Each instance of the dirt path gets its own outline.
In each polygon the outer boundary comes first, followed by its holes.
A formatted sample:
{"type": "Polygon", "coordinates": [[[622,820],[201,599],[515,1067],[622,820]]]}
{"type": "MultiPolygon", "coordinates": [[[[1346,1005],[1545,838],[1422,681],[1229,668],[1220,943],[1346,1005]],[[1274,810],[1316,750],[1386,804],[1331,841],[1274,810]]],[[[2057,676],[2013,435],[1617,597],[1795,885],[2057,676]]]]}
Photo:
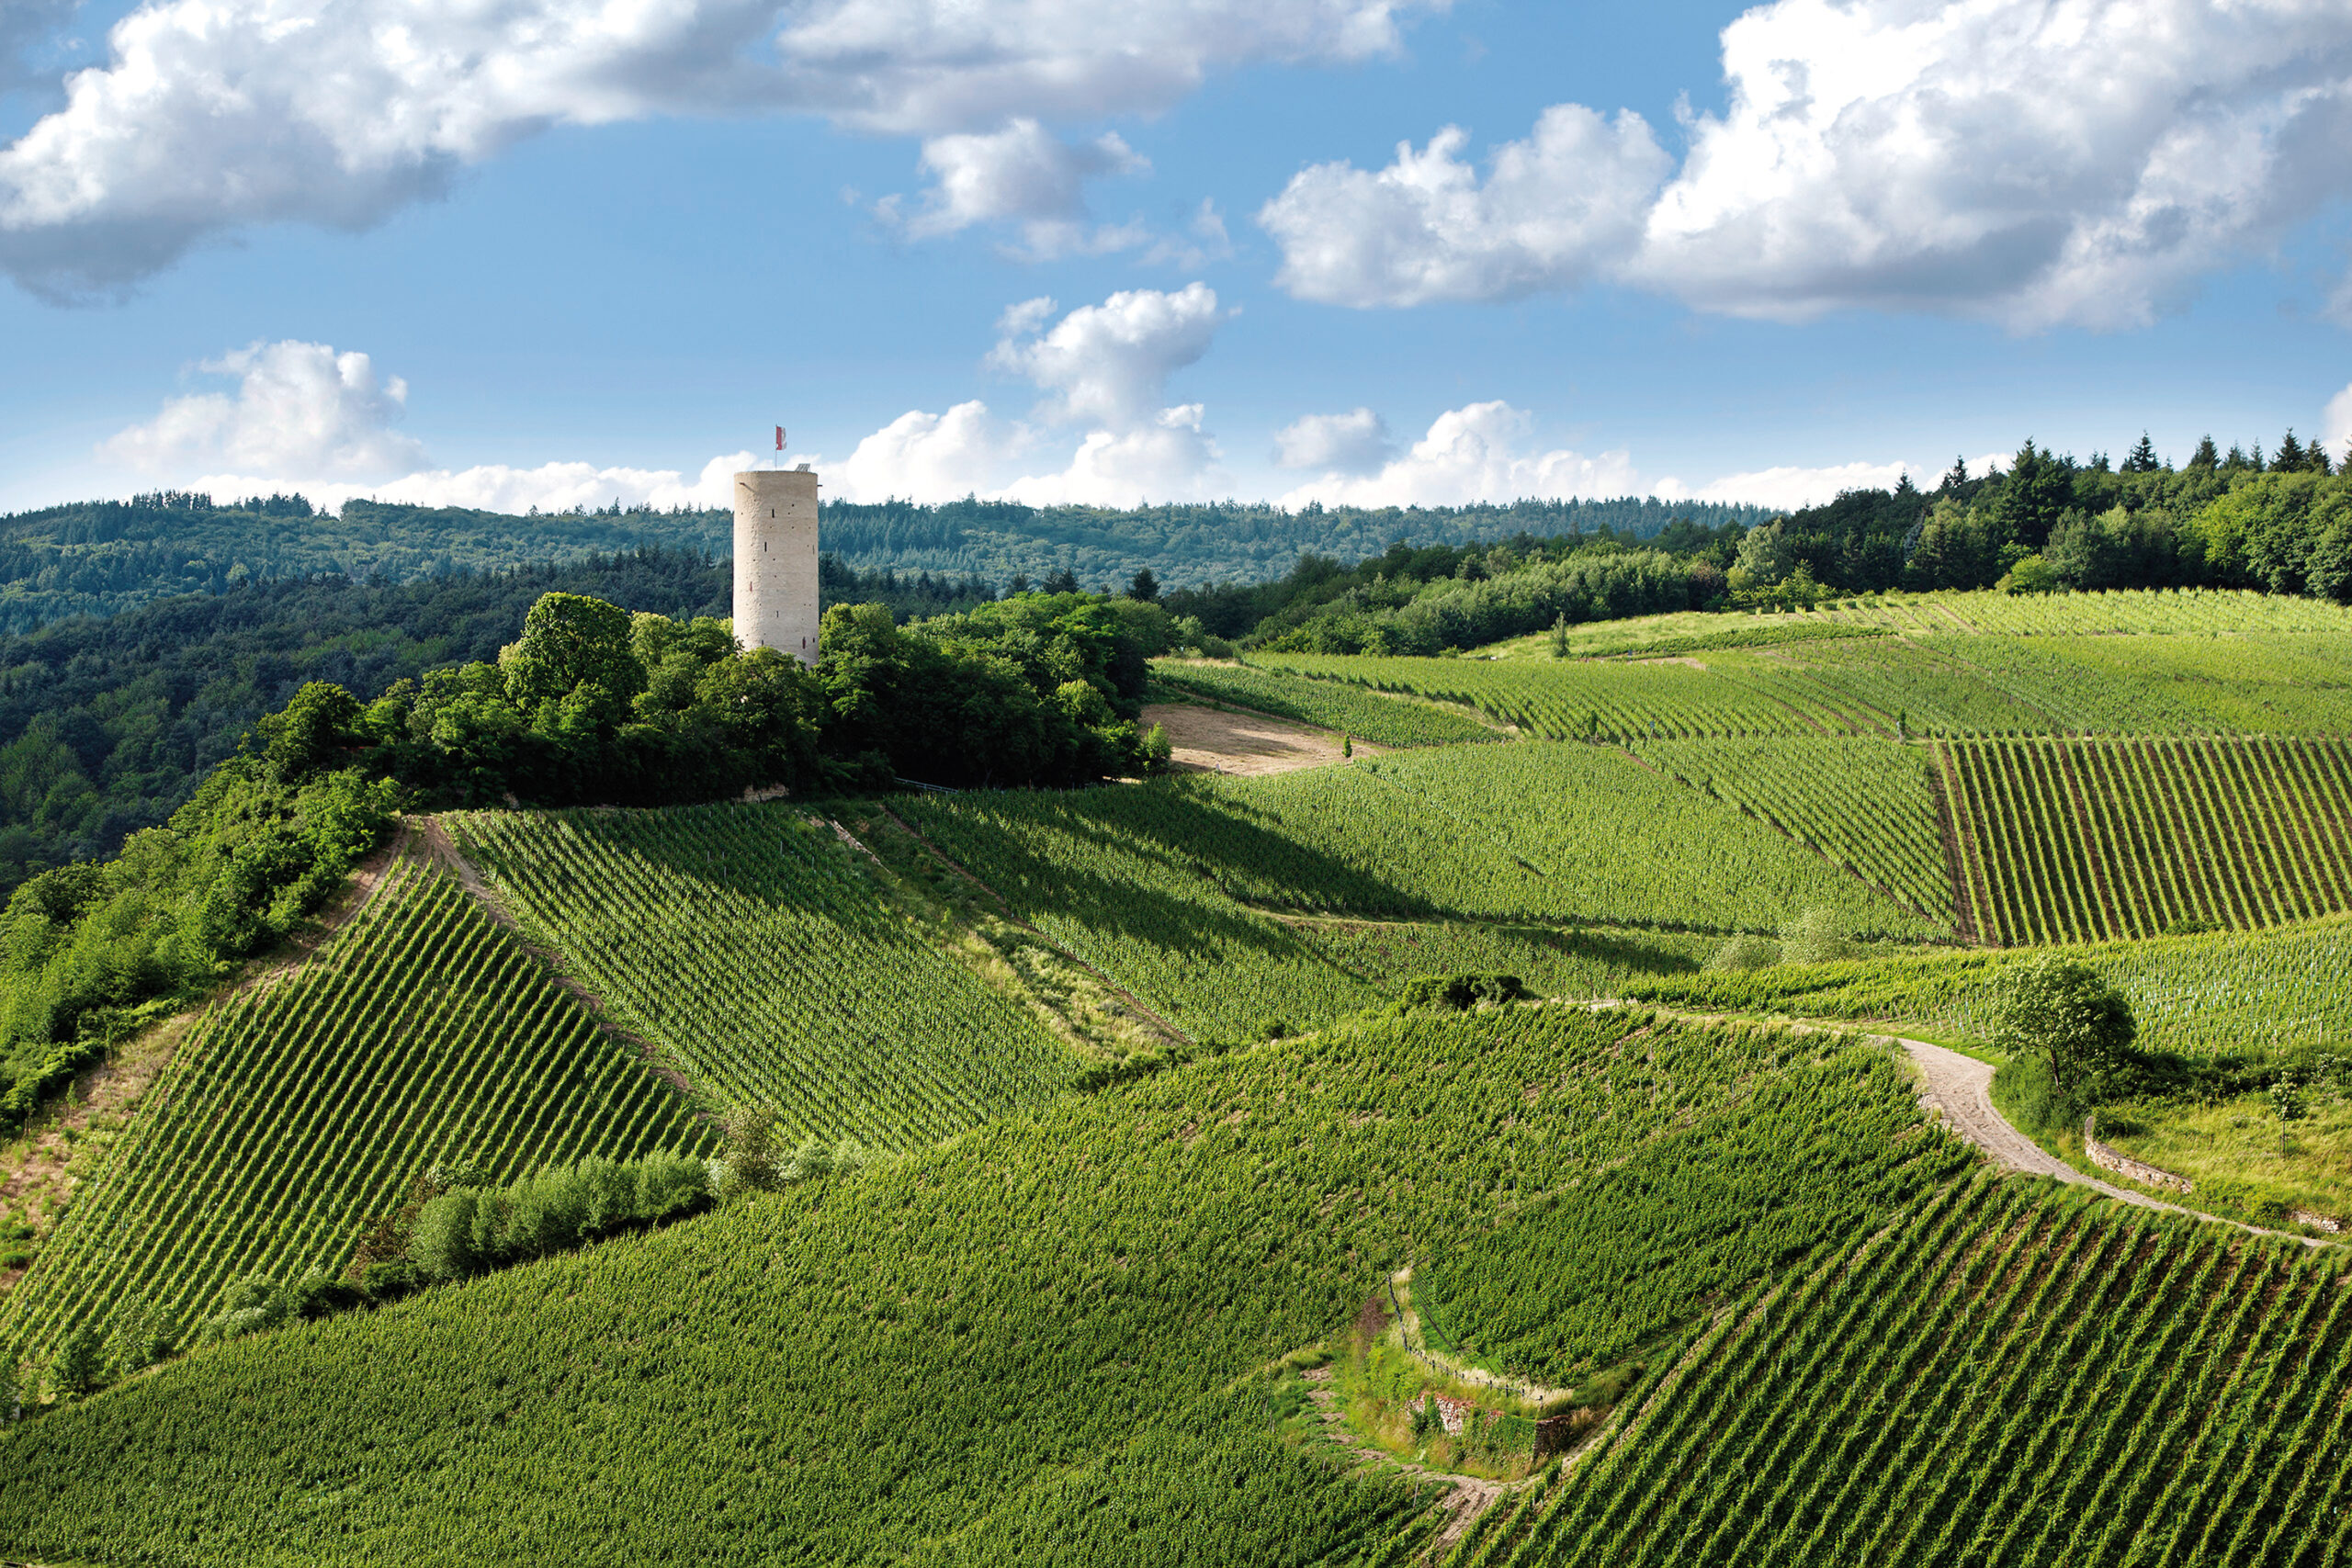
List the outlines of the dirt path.
{"type": "Polygon", "coordinates": [[[1327,1435],[1365,1462],[1376,1464],[1412,1480],[1442,1483],[1451,1488],[1442,1504],[1450,1517],[1439,1535],[1417,1556],[1425,1562],[1439,1562],[1475,1521],[1505,1493],[1532,1485],[1540,1476],[1510,1483],[1435,1470],[1399,1459],[1388,1451],[1358,1440],[1348,1427],[1333,1383],[1333,1369],[1329,1364],[1302,1373],[1327,1435]]]}
{"type": "MultiPolygon", "coordinates": [[[[2181,1214],[2267,1236],[2292,1240],[2312,1247],[2331,1245],[2324,1240],[2262,1228],[2120,1188],[2084,1174],[2041,1148],[2006,1120],[1992,1102],[1990,1092],[1994,1066],[1926,1041],[1856,1031],[1863,1039],[1900,1047],[1913,1063],[1922,1080],[1921,1103],[1939,1112],[1954,1132],[2004,1168],[2087,1187],[2123,1202],[2181,1214]]],[[[1606,998],[1582,1004],[1591,1010],[1639,1009],[1665,1016],[1703,1021],[1759,1021],[1711,1014],[1683,1013],[1648,1004],[1606,998]]],[[[1830,1026],[1781,1021],[1778,1026],[1803,1032],[1843,1032],[1830,1026]]]]}
{"type": "MultiPolygon", "coordinates": [[[[1171,742],[1173,764],[1179,768],[1243,776],[1256,776],[1337,764],[1346,760],[1340,740],[1330,733],[1266,716],[1188,704],[1154,704],[1142,709],[1142,723],[1161,725],[1171,742]]],[[[1375,756],[1387,749],[1353,741],[1355,755],[1375,756]]]]}

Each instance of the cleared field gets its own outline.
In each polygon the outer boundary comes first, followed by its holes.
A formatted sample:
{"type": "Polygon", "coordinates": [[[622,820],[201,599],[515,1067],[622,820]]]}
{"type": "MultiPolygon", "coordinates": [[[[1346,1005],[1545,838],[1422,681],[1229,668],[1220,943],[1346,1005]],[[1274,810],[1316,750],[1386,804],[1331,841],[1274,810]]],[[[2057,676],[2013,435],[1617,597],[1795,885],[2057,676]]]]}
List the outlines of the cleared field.
{"type": "Polygon", "coordinates": [[[102,1324],[136,1303],[169,1313],[185,1326],[210,1311],[227,1282],[258,1271],[285,1281],[312,1270],[337,1272],[349,1261],[362,1219],[395,1209],[414,1176],[435,1161],[471,1162],[503,1179],[548,1162],[707,1148],[711,1139],[684,1100],[547,976],[538,963],[440,872],[397,861],[368,906],[294,974],[227,995],[203,1017],[153,1089],[131,1133],[75,1199],[30,1272],[0,1303],[0,1346],[37,1354],[74,1324],[102,1324]]]}
{"type": "Polygon", "coordinates": [[[2341,739],[2249,739],[1951,742],[1944,750],[1974,923],[1987,940],[2013,943],[2151,935],[2184,920],[2243,929],[2288,922],[2352,907],[2352,745],[2341,739]]]}
{"type": "Polygon", "coordinates": [[[655,1046],[712,1100],[772,1105],[787,1136],[831,1143],[848,1137],[891,1151],[938,1140],[1066,1088],[1085,1065],[1021,1003],[988,987],[885,901],[834,834],[787,806],[739,804],[650,812],[468,813],[446,818],[526,931],[555,953],[629,1031],[655,1046]]]}
{"type": "MultiPolygon", "coordinates": [[[[986,1123],[953,1144],[393,1304],[223,1346],[0,1434],[0,1541],[44,1562],[368,1563],[997,1564],[1153,1568],[1188,1562],[1298,1568],[1424,1547],[1441,1518],[1435,1492],[1356,1467],[1329,1442],[1283,1427],[1262,1368],[1343,1330],[1391,1271],[1502,1226],[1558,1255],[1600,1223],[1594,1177],[1800,1078],[1797,1095],[1838,1122],[1908,1134],[1853,1149],[1860,1170],[1931,1174],[1937,1135],[1918,1123],[1907,1077],[1884,1052],[1826,1038],[1550,1007],[1457,1018],[1385,1019],[1219,1058],[986,1123]]],[[[1752,1252],[1681,1258],[1682,1231],[1628,1229],[1587,1280],[1673,1269],[1673,1290],[1627,1303],[1630,1322],[1683,1322],[1773,1262],[1752,1252]]],[[[1843,1223],[1852,1197],[1812,1190],[1784,1196],[1843,1223]]],[[[1584,1321],[1604,1340],[1623,1334],[1600,1302],[1584,1321]]]]}
{"type": "Polygon", "coordinates": [[[2352,1535],[2341,1449],[2352,1382],[2352,1294],[2335,1260],[2174,1217],[2154,1217],[2034,1182],[1972,1181],[1884,1237],[1857,1237],[1842,1256],[1734,1320],[1609,1453],[1572,1472],[1562,1487],[1493,1522],[1465,1561],[1478,1564],[1817,1563],[2317,1563],[2335,1561],[2352,1535]]]}
{"type": "Polygon", "coordinates": [[[1339,732],[1387,748],[1502,740],[1505,737],[1493,727],[1472,716],[1429,705],[1238,664],[1205,663],[1163,660],[1153,663],[1153,677],[1163,685],[1185,694],[1249,708],[1339,732]]]}
{"type": "Polygon", "coordinates": [[[1873,886],[1884,889],[1945,930],[1955,920],[1951,884],[1930,777],[1933,757],[1924,749],[1868,738],[1845,739],[1644,741],[1632,748],[1645,761],[1677,781],[1764,821],[1873,886]]]}

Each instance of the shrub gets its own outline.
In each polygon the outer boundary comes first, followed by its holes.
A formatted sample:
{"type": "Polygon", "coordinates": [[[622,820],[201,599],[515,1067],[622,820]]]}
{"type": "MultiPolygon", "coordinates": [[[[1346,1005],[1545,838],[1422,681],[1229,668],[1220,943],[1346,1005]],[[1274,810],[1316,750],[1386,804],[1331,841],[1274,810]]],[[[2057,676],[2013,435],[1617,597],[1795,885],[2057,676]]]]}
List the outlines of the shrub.
{"type": "Polygon", "coordinates": [[[1816,908],[1804,911],[1782,925],[1780,950],[1784,960],[1795,963],[1820,963],[1852,957],[1857,950],[1845,923],[1837,911],[1825,908],[1816,908]]]}
{"type": "Polygon", "coordinates": [[[1406,982],[1399,998],[1399,1012],[1440,1008],[1462,1011],[1483,1006],[1499,1006],[1532,998],[1532,994],[1517,975],[1466,972],[1453,975],[1415,976],[1406,982]]]}
{"type": "Polygon", "coordinates": [[[1712,972],[1739,972],[1758,970],[1771,966],[1779,958],[1779,947],[1770,939],[1754,935],[1740,935],[1729,939],[1711,956],[1703,967],[1712,972]]]}

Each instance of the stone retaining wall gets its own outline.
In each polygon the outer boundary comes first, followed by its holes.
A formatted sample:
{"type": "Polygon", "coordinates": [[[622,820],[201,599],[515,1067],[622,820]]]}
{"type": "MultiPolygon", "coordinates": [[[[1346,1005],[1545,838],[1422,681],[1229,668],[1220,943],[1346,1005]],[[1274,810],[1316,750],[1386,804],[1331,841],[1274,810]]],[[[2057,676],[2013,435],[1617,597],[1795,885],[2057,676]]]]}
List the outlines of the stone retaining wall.
{"type": "Polygon", "coordinates": [[[2083,1129],[2083,1141],[2086,1156],[2094,1165],[2144,1185],[2188,1194],[2194,1190],[2188,1179],[2135,1159],[2098,1141],[2095,1135],[2095,1111],[2086,1115],[2083,1129]]]}

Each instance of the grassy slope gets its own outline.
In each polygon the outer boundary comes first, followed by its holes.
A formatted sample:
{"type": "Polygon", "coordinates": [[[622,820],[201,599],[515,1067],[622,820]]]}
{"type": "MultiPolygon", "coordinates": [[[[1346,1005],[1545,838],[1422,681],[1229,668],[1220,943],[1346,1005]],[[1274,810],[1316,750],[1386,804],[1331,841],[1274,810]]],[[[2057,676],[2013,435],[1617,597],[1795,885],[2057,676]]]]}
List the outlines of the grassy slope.
{"type": "Polygon", "coordinates": [[[654,1044],[714,1100],[751,1100],[775,1106],[788,1138],[855,1139],[891,1150],[949,1136],[991,1115],[1059,1092],[1085,1065],[1019,1001],[989,987],[889,903],[851,850],[797,807],[718,805],[656,812],[468,813],[449,818],[458,836],[518,919],[638,1036],[654,1044]]]}
{"type": "Polygon", "coordinates": [[[415,1173],[437,1159],[477,1162],[503,1177],[545,1163],[708,1145],[685,1100],[650,1072],[634,1049],[609,1034],[444,874],[412,860],[397,862],[370,904],[294,974],[225,996],[205,1016],[149,1094],[132,1130],[81,1190],[33,1269],[0,1303],[0,1345],[38,1353],[76,1321],[101,1323],[141,1300],[187,1322],[209,1311],[226,1282],[256,1270],[285,1280],[346,1263],[363,1217],[395,1208],[415,1173]]]}
{"type": "MultiPolygon", "coordinates": [[[[1266,1435],[1267,1412],[1231,1382],[1343,1325],[1387,1271],[1527,1211],[1531,1247],[1586,1222],[1576,1184],[1662,1134],[1736,1105],[1801,1062],[1828,1062],[1857,1107],[1909,1116],[1904,1077],[1869,1048],[1764,1031],[1707,1030],[1557,1008],[1380,1021],[1204,1063],[989,1123],[941,1148],[380,1310],[218,1348],[0,1436],[0,1549],[127,1562],[316,1563],[963,1562],[1317,1562],[1394,1529],[1413,1504],[1266,1435]]],[[[1686,1300],[1739,1287],[1754,1259],[1685,1272],[1686,1300]]]]}
{"type": "Polygon", "coordinates": [[[1403,747],[1502,740],[1501,730],[1469,715],[1428,704],[1235,664],[1161,659],[1153,664],[1154,678],[1179,695],[1245,707],[1343,733],[1380,746],[1403,747]]]}

